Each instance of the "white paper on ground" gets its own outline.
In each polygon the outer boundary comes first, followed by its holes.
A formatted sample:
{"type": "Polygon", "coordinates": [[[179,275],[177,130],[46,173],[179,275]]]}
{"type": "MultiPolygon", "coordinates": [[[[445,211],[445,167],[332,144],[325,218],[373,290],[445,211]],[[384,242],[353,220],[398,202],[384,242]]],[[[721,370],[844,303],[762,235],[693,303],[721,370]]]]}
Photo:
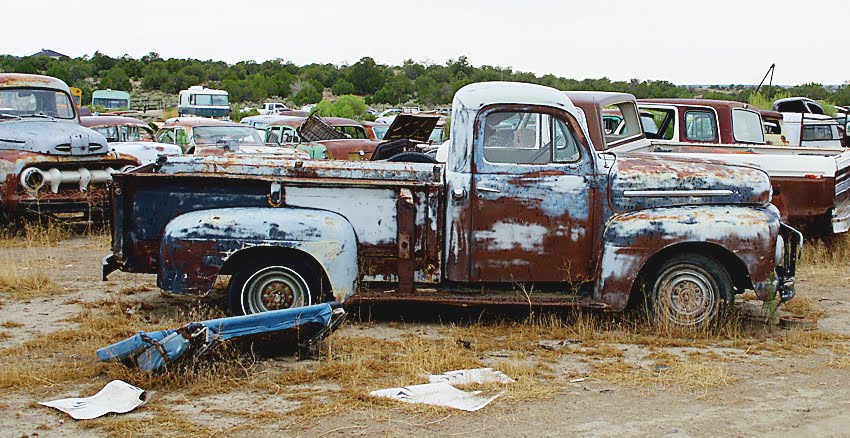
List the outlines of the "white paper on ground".
{"type": "Polygon", "coordinates": [[[436,383],[442,382],[454,385],[473,384],[500,383],[512,383],[515,381],[500,371],[495,371],[491,368],[479,368],[477,369],[470,369],[450,371],[437,375],[429,375],[429,383],[436,383]]]}
{"type": "Polygon", "coordinates": [[[384,397],[410,403],[421,403],[449,407],[472,412],[481,409],[501,395],[501,393],[489,398],[480,396],[481,391],[468,392],[460,390],[447,383],[432,383],[372,391],[370,395],[378,397],[384,397]]]}
{"type": "Polygon", "coordinates": [[[126,413],[145,403],[148,399],[145,391],[120,380],[113,380],[95,395],[87,398],[72,398],[49,401],[39,403],[42,405],[55,408],[68,414],[78,420],[91,419],[99,417],[108,413],[126,413]]]}

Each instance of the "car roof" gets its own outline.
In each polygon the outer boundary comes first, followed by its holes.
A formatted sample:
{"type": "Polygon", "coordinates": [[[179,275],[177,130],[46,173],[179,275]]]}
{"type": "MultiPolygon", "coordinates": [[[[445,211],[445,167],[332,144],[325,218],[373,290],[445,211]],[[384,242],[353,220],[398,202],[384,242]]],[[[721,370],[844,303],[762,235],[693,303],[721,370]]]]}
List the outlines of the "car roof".
{"type": "Polygon", "coordinates": [[[81,116],[80,121],[82,125],[87,127],[100,126],[121,126],[128,125],[150,127],[147,123],[135,118],[122,116],[81,116]]]}
{"type": "Polygon", "coordinates": [[[728,109],[737,108],[741,108],[758,110],[758,109],[748,104],[742,102],[721,100],[707,99],[669,98],[663,98],[661,99],[639,99],[637,104],[646,103],[653,103],[680,106],[699,106],[717,108],[724,108],[728,109]]]}
{"type": "Polygon", "coordinates": [[[174,118],[170,118],[164,122],[163,127],[176,126],[191,127],[206,126],[237,126],[244,127],[246,125],[228,121],[199,117],[176,117],[174,118]]]}
{"type": "Polygon", "coordinates": [[[28,87],[53,89],[63,91],[70,94],[70,89],[64,81],[53,77],[41,75],[14,73],[0,73],[0,88],[9,88],[28,87]]]}

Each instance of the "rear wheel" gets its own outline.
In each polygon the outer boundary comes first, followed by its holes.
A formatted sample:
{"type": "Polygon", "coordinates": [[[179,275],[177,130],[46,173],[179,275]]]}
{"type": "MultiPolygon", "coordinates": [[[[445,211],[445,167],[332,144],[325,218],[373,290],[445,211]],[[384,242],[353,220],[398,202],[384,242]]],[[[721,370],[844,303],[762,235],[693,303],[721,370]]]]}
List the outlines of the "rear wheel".
{"type": "Polygon", "coordinates": [[[320,274],[307,264],[297,261],[287,261],[283,263],[275,263],[247,265],[237,271],[231,279],[229,287],[229,301],[231,313],[235,315],[244,315],[311,305],[315,301],[322,301],[319,295],[321,280],[320,274]]]}
{"type": "Polygon", "coordinates": [[[672,258],[661,265],[657,272],[652,289],[650,303],[653,322],[657,324],[684,327],[695,327],[708,325],[718,321],[724,317],[733,304],[734,294],[731,277],[726,269],[714,259],[698,254],[683,254],[672,258]]]}

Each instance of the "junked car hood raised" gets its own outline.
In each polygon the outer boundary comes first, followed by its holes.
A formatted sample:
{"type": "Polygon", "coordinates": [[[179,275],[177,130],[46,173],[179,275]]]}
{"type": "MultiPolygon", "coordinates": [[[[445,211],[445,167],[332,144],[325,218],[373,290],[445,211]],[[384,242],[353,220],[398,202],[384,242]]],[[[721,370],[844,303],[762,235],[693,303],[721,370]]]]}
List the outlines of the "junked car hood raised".
{"type": "Polygon", "coordinates": [[[718,161],[668,157],[661,157],[651,154],[631,153],[627,155],[617,155],[610,172],[610,196],[612,208],[620,212],[660,207],[671,206],[718,204],[765,204],[770,202],[772,191],[768,174],[760,169],[752,166],[733,164],[718,161]]]}
{"type": "Polygon", "coordinates": [[[440,118],[437,116],[421,115],[405,114],[398,114],[395,118],[383,138],[384,141],[388,141],[406,139],[419,143],[427,143],[440,118]]]}
{"type": "Polygon", "coordinates": [[[35,119],[26,119],[20,120],[9,120],[0,122],[0,149],[13,150],[20,150],[53,155],[91,155],[106,154],[109,150],[105,137],[91,129],[83,127],[74,121],[35,119]]]}

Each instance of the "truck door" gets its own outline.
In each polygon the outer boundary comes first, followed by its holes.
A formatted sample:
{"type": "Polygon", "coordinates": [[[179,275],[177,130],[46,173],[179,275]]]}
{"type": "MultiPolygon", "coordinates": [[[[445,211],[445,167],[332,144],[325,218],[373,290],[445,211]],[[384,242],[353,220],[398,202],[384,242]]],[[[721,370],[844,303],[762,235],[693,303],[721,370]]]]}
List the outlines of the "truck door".
{"type": "Polygon", "coordinates": [[[592,267],[594,180],[593,161],[585,138],[576,120],[566,112],[552,108],[510,105],[489,108],[479,113],[476,126],[471,195],[472,218],[470,280],[481,282],[575,282],[590,279],[592,267]]]}

